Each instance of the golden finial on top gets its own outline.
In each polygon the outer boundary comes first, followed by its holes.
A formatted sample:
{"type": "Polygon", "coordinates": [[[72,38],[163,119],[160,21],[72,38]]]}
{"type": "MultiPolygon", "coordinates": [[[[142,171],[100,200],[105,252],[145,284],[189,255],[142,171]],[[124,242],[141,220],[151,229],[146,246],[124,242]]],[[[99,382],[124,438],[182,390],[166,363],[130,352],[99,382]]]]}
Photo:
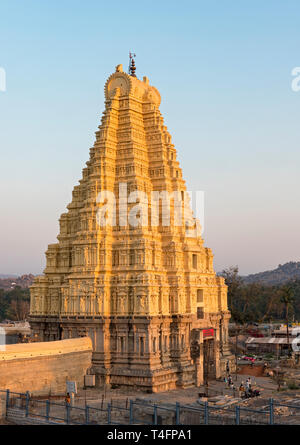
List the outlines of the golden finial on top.
{"type": "Polygon", "coordinates": [[[136,57],[136,54],[129,52],[129,68],[128,72],[132,77],[136,77],[135,70],[136,72],[136,69],[134,57],[136,57]]]}

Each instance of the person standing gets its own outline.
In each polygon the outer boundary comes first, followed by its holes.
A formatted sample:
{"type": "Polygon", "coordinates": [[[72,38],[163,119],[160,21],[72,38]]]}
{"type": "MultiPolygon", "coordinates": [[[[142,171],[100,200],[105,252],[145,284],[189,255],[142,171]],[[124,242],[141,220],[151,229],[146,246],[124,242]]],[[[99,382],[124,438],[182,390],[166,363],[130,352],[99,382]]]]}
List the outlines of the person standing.
{"type": "Polygon", "coordinates": [[[250,376],[248,379],[249,389],[251,389],[252,385],[250,376]]]}
{"type": "Polygon", "coordinates": [[[245,390],[243,383],[243,381],[242,381],[239,388],[239,398],[242,398],[244,394],[245,390]]]}
{"type": "Polygon", "coordinates": [[[249,380],[247,377],[246,382],[246,389],[245,394],[248,395],[249,391],[249,380]]]}
{"type": "Polygon", "coordinates": [[[65,398],[65,401],[66,405],[70,405],[71,401],[71,398],[69,392],[68,392],[65,398]]]}

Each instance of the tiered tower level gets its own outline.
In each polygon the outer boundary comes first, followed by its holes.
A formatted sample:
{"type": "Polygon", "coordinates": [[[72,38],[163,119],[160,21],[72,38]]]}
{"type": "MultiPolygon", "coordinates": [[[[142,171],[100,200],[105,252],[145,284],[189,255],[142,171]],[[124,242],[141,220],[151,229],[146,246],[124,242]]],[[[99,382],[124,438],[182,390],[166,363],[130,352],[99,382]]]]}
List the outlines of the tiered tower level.
{"type": "MultiPolygon", "coordinates": [[[[199,231],[192,237],[184,225],[175,225],[172,210],[174,203],[171,199],[171,223],[165,226],[161,217],[156,225],[151,222],[151,191],[179,192],[184,198],[186,188],[172,142],[159,109],[161,99],[158,90],[151,85],[145,76],[142,81],[122,71],[122,65],[117,65],[115,73],[108,78],[105,87],[105,108],[94,146],[90,150],[90,158],[83,170],[82,178],[74,189],[67,213],[61,215],[58,243],[49,245],[46,253],[47,263],[43,276],[37,277],[31,289],[30,322],[35,336],[43,342],[89,335],[93,343],[93,366],[90,372],[97,375],[96,384],[124,385],[157,391],[202,384],[207,378],[220,376],[231,359],[227,345],[229,313],[227,306],[227,289],[223,279],[214,273],[212,251],[204,246],[199,231]],[[149,198],[147,222],[135,227],[122,221],[120,183],[127,186],[127,195],[136,190],[145,192],[149,198]],[[99,193],[104,191],[113,192],[116,198],[116,221],[100,227],[97,213],[100,207],[99,193]]],[[[137,201],[127,204],[128,213],[136,205],[137,201]]]]}

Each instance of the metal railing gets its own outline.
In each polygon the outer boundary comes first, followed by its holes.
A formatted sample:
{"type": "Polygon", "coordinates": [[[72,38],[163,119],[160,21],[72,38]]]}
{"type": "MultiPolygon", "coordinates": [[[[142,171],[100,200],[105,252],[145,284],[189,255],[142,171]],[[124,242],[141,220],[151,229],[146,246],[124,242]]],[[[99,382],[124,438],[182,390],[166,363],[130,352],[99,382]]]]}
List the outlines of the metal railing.
{"type": "Polygon", "coordinates": [[[193,405],[169,404],[155,404],[149,401],[127,400],[123,407],[121,401],[114,402],[112,401],[100,407],[86,405],[85,407],[73,406],[67,403],[60,403],[49,399],[45,400],[39,400],[31,397],[29,392],[23,393],[18,393],[7,390],[0,390],[0,394],[6,398],[6,417],[19,415],[33,421],[40,421],[44,423],[79,424],[126,425],[130,424],[159,425],[198,425],[227,424],[236,425],[245,424],[249,425],[268,424],[286,424],[291,422],[300,424],[300,403],[283,403],[270,398],[267,405],[256,409],[243,406],[239,404],[228,406],[213,406],[206,402],[202,405],[197,406],[193,405]]]}

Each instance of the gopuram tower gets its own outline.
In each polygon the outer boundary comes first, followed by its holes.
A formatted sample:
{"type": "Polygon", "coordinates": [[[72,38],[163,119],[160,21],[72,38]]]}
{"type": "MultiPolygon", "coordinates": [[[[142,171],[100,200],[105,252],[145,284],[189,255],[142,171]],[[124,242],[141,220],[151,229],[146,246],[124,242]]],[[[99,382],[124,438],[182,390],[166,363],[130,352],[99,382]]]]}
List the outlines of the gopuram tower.
{"type": "Polygon", "coordinates": [[[227,345],[229,313],[227,306],[227,289],[223,278],[216,276],[213,267],[213,256],[211,250],[203,246],[199,225],[193,217],[185,184],[176,156],[176,151],[159,110],[161,98],[157,89],[150,85],[147,76],[141,81],[135,76],[135,65],[132,59],[129,74],[125,73],[120,64],[105,84],[105,108],[94,145],[90,150],[90,156],[78,185],[74,187],[71,202],[67,207],[67,212],[61,215],[58,243],[49,245],[46,253],[47,263],[43,275],[36,278],[31,290],[30,323],[35,337],[43,342],[89,335],[93,343],[93,363],[90,373],[96,374],[96,385],[111,384],[139,388],[156,392],[176,388],[202,384],[210,378],[219,378],[232,358],[227,345]]]}

